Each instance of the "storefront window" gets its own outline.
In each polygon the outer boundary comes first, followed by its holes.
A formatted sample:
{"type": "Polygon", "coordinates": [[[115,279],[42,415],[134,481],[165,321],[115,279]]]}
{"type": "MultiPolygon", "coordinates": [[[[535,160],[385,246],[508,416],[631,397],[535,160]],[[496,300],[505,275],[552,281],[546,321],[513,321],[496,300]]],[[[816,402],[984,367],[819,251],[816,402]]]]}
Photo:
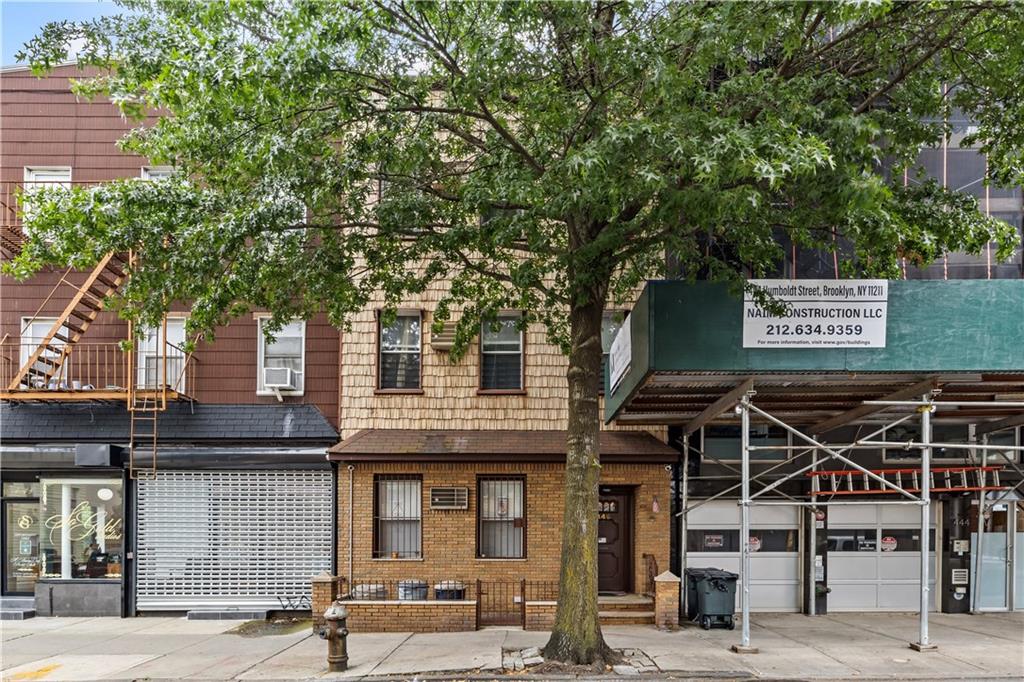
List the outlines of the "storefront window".
{"type": "MultiPolygon", "coordinates": [[[[884,552],[920,552],[921,548],[920,538],[921,534],[919,529],[886,529],[882,528],[881,549],[884,552]]],[[[930,551],[935,551],[935,541],[934,530],[930,530],[929,535],[929,545],[930,551]]]]}
{"type": "Polygon", "coordinates": [[[6,498],[36,498],[39,494],[39,483],[34,481],[8,481],[2,483],[2,496],[6,498]]]}
{"type": "Polygon", "coordinates": [[[120,480],[76,479],[41,480],[40,508],[41,530],[40,545],[41,576],[51,578],[114,578],[121,577],[124,535],[122,486],[120,480]]]}

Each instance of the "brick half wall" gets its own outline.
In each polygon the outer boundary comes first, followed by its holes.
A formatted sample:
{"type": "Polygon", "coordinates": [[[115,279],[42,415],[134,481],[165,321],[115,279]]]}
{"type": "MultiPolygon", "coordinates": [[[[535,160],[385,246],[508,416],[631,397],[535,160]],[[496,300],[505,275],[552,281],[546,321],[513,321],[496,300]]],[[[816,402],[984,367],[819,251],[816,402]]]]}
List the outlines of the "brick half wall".
{"type": "Polygon", "coordinates": [[[471,600],[457,601],[363,601],[342,601],[349,613],[347,628],[354,633],[385,632],[448,632],[471,631],[476,629],[476,601],[471,600]]]}
{"type": "Polygon", "coordinates": [[[549,631],[553,628],[557,606],[557,602],[553,601],[527,601],[525,607],[525,630],[542,631],[549,631]]]}

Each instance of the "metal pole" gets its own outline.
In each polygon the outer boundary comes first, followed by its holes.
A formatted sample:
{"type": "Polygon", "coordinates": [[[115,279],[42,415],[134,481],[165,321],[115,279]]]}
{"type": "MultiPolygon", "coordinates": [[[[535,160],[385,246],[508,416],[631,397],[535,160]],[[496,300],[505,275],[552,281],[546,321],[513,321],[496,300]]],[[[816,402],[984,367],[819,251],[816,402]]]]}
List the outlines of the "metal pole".
{"type": "MultiPolygon", "coordinates": [[[[808,614],[812,616],[816,615],[816,607],[817,585],[816,577],[817,541],[817,525],[815,514],[817,507],[812,505],[810,509],[809,547],[808,558],[808,570],[806,574],[811,586],[807,593],[809,595],[808,614]]],[[[817,470],[818,462],[818,452],[816,448],[812,455],[811,471],[817,470]]],[[[818,476],[812,476],[811,480],[812,494],[817,492],[819,485],[818,476]]],[[[805,519],[809,516],[806,512],[801,512],[805,519]]],[[[816,495],[811,500],[816,502],[816,495]]]]}
{"type": "MultiPolygon", "coordinates": [[[[930,540],[929,536],[930,516],[930,465],[932,432],[931,425],[931,413],[933,408],[929,403],[919,407],[921,418],[921,435],[924,446],[921,451],[921,476],[920,489],[921,511],[920,572],[920,586],[919,641],[911,644],[911,648],[920,651],[935,650],[937,647],[929,642],[928,619],[930,604],[930,590],[928,585],[930,568],[929,563],[930,540]]],[[[924,396],[926,401],[930,396],[924,396]]]]}
{"type": "Polygon", "coordinates": [[[756,653],[757,649],[750,645],[750,553],[749,549],[750,527],[750,454],[749,447],[750,407],[748,394],[742,398],[739,406],[741,419],[741,519],[740,542],[741,557],[740,578],[742,584],[741,599],[741,645],[733,645],[732,650],[738,653],[756,653]]]}
{"type": "Polygon", "coordinates": [[[687,526],[688,516],[686,512],[688,501],[688,488],[689,434],[683,434],[683,467],[680,518],[680,534],[679,543],[681,554],[680,573],[681,583],[680,596],[681,614],[686,618],[687,610],[687,580],[686,576],[687,560],[687,526]]]}
{"type": "MultiPolygon", "coordinates": [[[[980,588],[983,566],[982,557],[985,520],[984,516],[987,492],[979,489],[978,496],[978,508],[977,521],[976,544],[974,548],[973,562],[975,567],[972,589],[972,602],[971,609],[972,613],[980,613],[980,588]]],[[[987,466],[988,450],[982,449],[982,467],[987,466]]],[[[984,434],[982,443],[987,444],[989,435],[984,434]]],[[[985,477],[984,469],[979,475],[985,477]]]]}

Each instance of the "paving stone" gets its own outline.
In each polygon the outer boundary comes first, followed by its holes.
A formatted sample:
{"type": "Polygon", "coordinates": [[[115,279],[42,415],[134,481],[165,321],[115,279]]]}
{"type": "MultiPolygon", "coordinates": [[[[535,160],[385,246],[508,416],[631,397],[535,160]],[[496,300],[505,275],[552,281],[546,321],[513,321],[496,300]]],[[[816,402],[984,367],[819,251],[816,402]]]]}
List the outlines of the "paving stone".
{"type": "Polygon", "coordinates": [[[530,657],[524,657],[523,662],[525,666],[531,666],[538,665],[544,663],[544,658],[540,656],[532,656],[530,657]]]}
{"type": "Polygon", "coordinates": [[[520,653],[523,658],[530,658],[540,656],[540,651],[539,647],[528,647],[530,648],[523,649],[520,653]]]}
{"type": "Polygon", "coordinates": [[[517,657],[514,661],[514,669],[518,671],[522,670],[526,667],[522,658],[517,657]]]}
{"type": "Polygon", "coordinates": [[[631,665],[619,664],[621,665],[614,665],[612,669],[614,674],[623,675],[638,675],[639,671],[631,665]]]}

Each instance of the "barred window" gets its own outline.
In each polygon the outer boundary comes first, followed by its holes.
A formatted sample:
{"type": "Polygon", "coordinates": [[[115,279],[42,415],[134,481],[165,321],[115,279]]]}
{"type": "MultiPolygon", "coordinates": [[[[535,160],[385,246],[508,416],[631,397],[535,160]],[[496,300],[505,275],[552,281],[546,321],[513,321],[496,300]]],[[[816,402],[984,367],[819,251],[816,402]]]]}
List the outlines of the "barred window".
{"type": "Polygon", "coordinates": [[[521,390],[523,386],[523,333],[517,328],[521,315],[516,313],[499,315],[494,321],[484,323],[482,327],[481,340],[481,374],[480,389],[485,390],[521,390]]]}
{"type": "Polygon", "coordinates": [[[413,314],[399,314],[391,323],[386,325],[381,322],[379,326],[379,388],[383,390],[415,390],[420,388],[421,336],[421,313],[413,314]]]}
{"type": "Polygon", "coordinates": [[[373,554],[374,558],[408,559],[421,557],[421,527],[422,511],[421,494],[422,481],[419,475],[374,475],[374,523],[373,554]]]}
{"type": "Polygon", "coordinates": [[[477,553],[479,558],[525,558],[525,533],[526,523],[525,500],[525,481],[523,477],[502,478],[482,477],[478,481],[477,513],[478,519],[478,549],[477,553]]]}

